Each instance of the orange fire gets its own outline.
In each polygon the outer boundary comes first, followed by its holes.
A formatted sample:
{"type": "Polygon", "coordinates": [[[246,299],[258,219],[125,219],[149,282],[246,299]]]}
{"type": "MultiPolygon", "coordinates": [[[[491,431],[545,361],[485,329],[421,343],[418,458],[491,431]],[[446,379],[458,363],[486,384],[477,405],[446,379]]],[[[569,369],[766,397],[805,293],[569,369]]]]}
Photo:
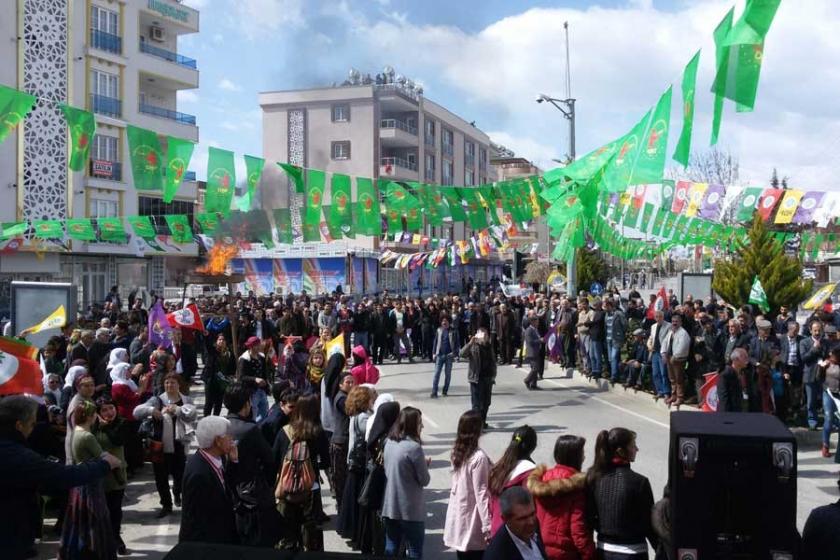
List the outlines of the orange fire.
{"type": "Polygon", "coordinates": [[[240,249],[235,245],[231,245],[220,243],[216,243],[208,252],[206,264],[197,268],[195,271],[201,274],[216,275],[224,275],[227,271],[229,262],[238,255],[240,249]]]}

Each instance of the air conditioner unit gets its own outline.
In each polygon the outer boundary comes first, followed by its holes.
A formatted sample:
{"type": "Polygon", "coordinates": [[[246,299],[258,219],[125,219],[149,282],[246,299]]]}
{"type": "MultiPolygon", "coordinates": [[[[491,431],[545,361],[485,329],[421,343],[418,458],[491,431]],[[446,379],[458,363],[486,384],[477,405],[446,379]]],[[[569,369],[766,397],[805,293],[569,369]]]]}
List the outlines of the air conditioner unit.
{"type": "Polygon", "coordinates": [[[163,42],[165,39],[165,33],[163,28],[156,26],[150,26],[150,39],[157,42],[163,42]]]}

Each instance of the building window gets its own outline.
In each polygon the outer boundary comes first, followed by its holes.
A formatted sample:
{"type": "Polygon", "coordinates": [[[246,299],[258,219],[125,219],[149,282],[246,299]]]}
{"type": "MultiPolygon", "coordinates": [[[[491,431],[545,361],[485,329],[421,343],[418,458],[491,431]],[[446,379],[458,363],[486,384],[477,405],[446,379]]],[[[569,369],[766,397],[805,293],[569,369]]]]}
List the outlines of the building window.
{"type": "Polygon", "coordinates": [[[117,117],[121,117],[121,103],[119,99],[119,80],[117,75],[96,70],[92,70],[90,79],[91,83],[91,108],[94,112],[110,116],[117,117]]]}
{"type": "Polygon", "coordinates": [[[89,198],[88,215],[89,218],[111,217],[116,217],[119,215],[118,210],[118,203],[117,201],[94,198],[89,198]]]}
{"type": "Polygon", "coordinates": [[[442,164],[442,183],[445,185],[452,185],[453,181],[454,169],[454,164],[450,161],[444,161],[442,164]]]}
{"type": "Polygon", "coordinates": [[[91,152],[92,159],[114,162],[119,161],[118,152],[118,138],[99,134],[95,134],[93,140],[93,144],[91,152]]]}
{"type": "Polygon", "coordinates": [[[98,6],[91,6],[91,29],[97,31],[110,34],[115,36],[119,35],[118,15],[115,11],[108,10],[98,6]]]}
{"type": "Polygon", "coordinates": [[[454,134],[451,130],[443,128],[442,131],[442,150],[445,155],[452,156],[454,153],[454,134]]]}
{"type": "Polygon", "coordinates": [[[431,146],[435,146],[435,121],[427,118],[424,122],[425,124],[425,135],[424,133],[425,140],[425,144],[431,146]]]}
{"type": "Polygon", "coordinates": [[[467,169],[469,170],[465,170],[465,175],[464,182],[465,186],[470,186],[474,185],[474,181],[475,175],[474,171],[467,169]]]}
{"type": "Polygon", "coordinates": [[[482,147],[480,148],[479,149],[479,166],[482,170],[487,168],[487,149],[482,147]]]}
{"type": "Polygon", "coordinates": [[[464,153],[465,165],[474,166],[475,162],[475,143],[465,140],[464,147],[464,153]]]}
{"type": "Polygon", "coordinates": [[[168,234],[169,230],[164,217],[166,215],[179,214],[183,214],[187,215],[189,223],[193,223],[194,203],[190,201],[173,200],[171,203],[164,203],[161,198],[157,198],[144,196],[138,197],[138,214],[142,216],[151,216],[157,234],[168,234]]]}
{"type": "Polygon", "coordinates": [[[337,142],[332,142],[332,160],[349,160],[351,156],[351,146],[350,141],[341,141],[337,142]]]}
{"type": "Polygon", "coordinates": [[[350,122],[350,106],[347,104],[338,104],[332,106],[332,122],[350,122]]]}

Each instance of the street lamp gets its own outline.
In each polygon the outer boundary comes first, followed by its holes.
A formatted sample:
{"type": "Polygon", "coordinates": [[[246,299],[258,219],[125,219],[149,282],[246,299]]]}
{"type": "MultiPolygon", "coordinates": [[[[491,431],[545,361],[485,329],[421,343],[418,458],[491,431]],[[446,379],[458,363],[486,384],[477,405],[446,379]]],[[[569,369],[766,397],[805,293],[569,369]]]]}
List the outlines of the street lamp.
{"type": "MultiPolygon", "coordinates": [[[[567,165],[573,162],[576,156],[575,143],[575,98],[560,99],[555,98],[543,93],[539,93],[536,98],[536,103],[541,104],[544,102],[548,102],[561,112],[564,118],[569,121],[569,153],[564,163],[567,165]]],[[[576,252],[573,250],[567,260],[567,291],[570,297],[574,297],[576,293],[576,252]]],[[[551,258],[550,237],[549,233],[549,259],[551,258]]]]}

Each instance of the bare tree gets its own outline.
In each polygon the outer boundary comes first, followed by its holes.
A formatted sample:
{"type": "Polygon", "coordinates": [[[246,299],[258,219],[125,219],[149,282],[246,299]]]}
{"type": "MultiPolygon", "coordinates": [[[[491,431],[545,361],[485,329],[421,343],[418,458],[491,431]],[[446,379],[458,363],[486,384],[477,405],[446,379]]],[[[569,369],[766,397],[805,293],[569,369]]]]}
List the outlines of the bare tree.
{"type": "Polygon", "coordinates": [[[695,152],[691,155],[686,173],[689,180],[696,182],[703,182],[727,186],[738,182],[739,176],[739,160],[729,152],[724,152],[716,147],[704,152],[695,152]]]}

